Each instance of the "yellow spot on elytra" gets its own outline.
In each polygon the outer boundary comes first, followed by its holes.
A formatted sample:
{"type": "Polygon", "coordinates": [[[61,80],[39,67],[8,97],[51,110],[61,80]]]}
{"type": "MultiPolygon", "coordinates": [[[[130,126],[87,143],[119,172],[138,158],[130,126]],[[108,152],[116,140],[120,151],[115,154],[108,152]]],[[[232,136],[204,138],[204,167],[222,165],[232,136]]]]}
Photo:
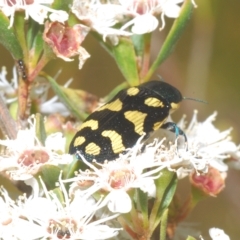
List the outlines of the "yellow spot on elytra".
{"type": "Polygon", "coordinates": [[[172,103],[170,104],[172,109],[172,110],[176,110],[179,106],[179,104],[177,103],[172,103]]]}
{"type": "Polygon", "coordinates": [[[138,94],[140,90],[139,89],[135,87],[130,87],[132,88],[127,89],[127,95],[132,96],[134,96],[138,94]]]}
{"type": "Polygon", "coordinates": [[[88,144],[85,149],[85,153],[92,155],[96,155],[95,156],[99,154],[101,149],[99,146],[92,142],[88,144]]]}
{"type": "Polygon", "coordinates": [[[164,107],[164,105],[162,101],[158,99],[153,97],[148,97],[150,98],[145,99],[144,103],[148,106],[153,107],[164,107]]]}
{"type": "Polygon", "coordinates": [[[79,136],[75,139],[74,143],[74,147],[75,147],[79,146],[86,141],[85,137],[81,136],[79,136]]]}
{"type": "Polygon", "coordinates": [[[115,131],[113,130],[104,130],[101,135],[104,137],[108,137],[109,138],[111,142],[111,146],[113,151],[115,154],[120,153],[124,150],[125,150],[125,148],[122,141],[122,136],[115,131]]]}
{"type": "Polygon", "coordinates": [[[119,100],[121,99],[117,99],[112,102],[108,103],[104,105],[95,111],[101,111],[107,109],[113,111],[120,111],[122,109],[122,105],[123,105],[121,101],[119,100]]]}
{"type": "Polygon", "coordinates": [[[93,130],[99,129],[98,128],[98,121],[96,120],[90,119],[92,120],[89,120],[85,122],[83,122],[83,123],[78,130],[79,131],[83,129],[84,128],[89,127],[93,130]]]}
{"type": "Polygon", "coordinates": [[[160,128],[164,121],[162,121],[154,123],[153,128],[153,130],[156,130],[160,128]]]}
{"type": "Polygon", "coordinates": [[[137,111],[126,111],[124,114],[124,115],[126,119],[134,124],[134,128],[135,132],[139,134],[140,135],[141,135],[145,132],[143,130],[144,126],[144,122],[147,115],[148,114],[137,111]]]}

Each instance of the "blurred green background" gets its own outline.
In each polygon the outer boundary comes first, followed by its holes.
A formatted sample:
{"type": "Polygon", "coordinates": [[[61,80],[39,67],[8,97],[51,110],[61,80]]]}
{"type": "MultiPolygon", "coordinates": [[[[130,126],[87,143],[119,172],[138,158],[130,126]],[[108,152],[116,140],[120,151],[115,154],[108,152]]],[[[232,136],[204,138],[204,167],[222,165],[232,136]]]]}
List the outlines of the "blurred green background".
{"type": "MultiPolygon", "coordinates": [[[[194,109],[198,109],[199,113],[199,121],[203,120],[215,111],[218,111],[216,126],[222,130],[233,127],[232,135],[235,142],[240,143],[239,125],[240,115],[240,15],[240,1],[232,0],[225,1],[215,0],[200,0],[196,2],[198,6],[194,11],[192,18],[185,32],[172,55],[168,59],[159,69],[155,74],[152,79],[158,79],[160,75],[168,82],[178,88],[184,96],[205,100],[209,104],[205,104],[193,101],[183,101],[181,108],[172,117],[177,121],[183,114],[187,114],[187,120],[190,121],[194,109]]],[[[62,68],[62,72],[58,80],[59,83],[64,83],[69,79],[73,77],[74,81],[70,87],[81,88],[102,97],[108,94],[110,90],[120,83],[124,81],[123,77],[112,59],[101,47],[93,37],[88,36],[83,45],[92,56],[85,64],[82,70],[78,70],[78,61],[67,63],[60,60],[52,61],[44,70],[53,76],[62,68]]],[[[202,202],[193,212],[187,221],[196,223],[195,228],[200,230],[205,240],[210,239],[207,232],[209,228],[214,227],[222,228],[233,239],[240,239],[240,171],[234,170],[230,170],[228,174],[225,190],[216,198],[210,198],[202,202]]],[[[154,37],[152,43],[152,56],[154,59],[156,53],[160,47],[172,23],[172,19],[166,19],[167,23],[164,31],[154,33],[154,37]]],[[[10,77],[14,61],[5,49],[1,48],[0,66],[7,66],[10,77]]],[[[185,179],[181,185],[188,185],[185,179]]],[[[185,190],[181,190],[184,199],[185,190]]]]}

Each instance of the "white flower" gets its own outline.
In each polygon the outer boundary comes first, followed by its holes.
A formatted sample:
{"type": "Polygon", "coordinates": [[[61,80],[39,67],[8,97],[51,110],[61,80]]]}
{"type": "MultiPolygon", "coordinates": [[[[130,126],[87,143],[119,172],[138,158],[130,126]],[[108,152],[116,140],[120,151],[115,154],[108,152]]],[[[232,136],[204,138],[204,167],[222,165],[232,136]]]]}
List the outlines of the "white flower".
{"type": "Polygon", "coordinates": [[[26,196],[21,196],[15,201],[12,200],[5,189],[0,188],[0,238],[3,239],[19,240],[48,239],[69,239],[73,240],[80,239],[106,239],[114,237],[117,235],[120,228],[112,228],[104,224],[104,222],[114,219],[117,215],[106,216],[98,219],[95,214],[102,206],[100,201],[96,202],[93,198],[88,195],[79,194],[77,191],[71,200],[60,178],[59,183],[58,196],[51,191],[47,191],[46,187],[42,180],[40,179],[45,197],[39,197],[40,191],[37,195],[26,198],[26,196]],[[60,199],[56,198],[61,195],[60,199]]]}
{"type": "MultiPolygon", "coordinates": [[[[108,162],[103,164],[99,164],[102,168],[98,170],[95,166],[88,162],[81,156],[82,160],[94,171],[89,171],[85,175],[82,173],[74,180],[81,181],[94,181],[94,182],[89,191],[94,193],[101,189],[101,190],[107,194],[103,202],[107,205],[110,211],[118,213],[126,213],[130,211],[132,207],[132,203],[131,196],[129,196],[130,189],[138,188],[147,193],[149,197],[154,197],[156,193],[156,187],[153,179],[159,178],[161,169],[165,168],[166,164],[157,161],[157,159],[153,155],[162,143],[149,145],[146,151],[142,153],[140,150],[142,146],[140,138],[135,147],[130,150],[127,154],[120,156],[118,160],[108,162]]],[[[77,181],[72,187],[72,189],[76,187],[77,181]]]]}
{"type": "Polygon", "coordinates": [[[51,150],[56,151],[61,150],[59,151],[63,152],[65,151],[66,139],[67,138],[63,137],[62,133],[58,132],[53,134],[52,134],[47,137],[45,141],[45,146],[49,146],[47,147],[51,150]]]}
{"type": "Polygon", "coordinates": [[[181,178],[186,176],[194,170],[198,172],[203,173],[208,171],[208,167],[211,166],[217,169],[221,172],[226,172],[228,169],[228,165],[223,161],[231,156],[235,157],[238,163],[240,159],[240,155],[239,148],[231,141],[230,137],[230,133],[231,129],[221,132],[211,123],[215,120],[216,113],[207,118],[204,122],[197,122],[197,111],[195,111],[192,119],[188,126],[189,127],[185,127],[184,118],[183,118],[178,125],[185,133],[187,137],[188,143],[188,149],[177,149],[177,143],[170,148],[170,151],[172,148],[172,157],[168,160],[171,167],[175,168],[179,177],[181,178]],[[173,154],[176,150],[179,154],[173,154]]]}
{"type": "MultiPolygon", "coordinates": [[[[179,16],[181,8],[178,4],[184,2],[184,0],[125,0],[119,0],[107,1],[106,3],[102,3],[98,0],[74,0],[73,2],[72,11],[78,18],[93,29],[104,36],[104,40],[106,36],[121,35],[128,36],[132,34],[142,34],[154,31],[157,27],[159,23],[160,15],[161,17],[162,25],[161,29],[165,27],[165,22],[164,17],[176,18],[179,16]],[[119,28],[115,28],[116,24],[123,25],[119,28]],[[127,30],[131,26],[131,31],[127,30]]],[[[194,1],[191,2],[196,6],[195,5],[194,1]]]]}
{"type": "Polygon", "coordinates": [[[107,239],[116,236],[119,229],[115,228],[111,228],[103,223],[116,217],[117,215],[110,216],[100,219],[93,219],[97,210],[101,208],[101,201],[96,202],[92,197],[87,194],[82,194],[78,191],[75,192],[74,197],[70,199],[61,179],[60,178],[59,183],[64,203],[57,198],[57,195],[52,192],[47,190],[41,179],[44,193],[46,197],[38,197],[28,200],[24,206],[22,213],[30,222],[33,221],[39,224],[42,229],[42,237],[54,239],[64,238],[65,239],[107,239]]]}
{"type": "Polygon", "coordinates": [[[129,11],[129,15],[133,18],[121,28],[123,30],[130,26],[133,33],[138,34],[142,34],[154,31],[158,25],[158,18],[161,14],[162,25],[161,30],[165,25],[164,15],[171,18],[178,18],[181,8],[177,5],[185,0],[151,0],[145,1],[141,0],[137,1],[131,0],[119,0],[120,3],[125,9],[129,11]]]}
{"type": "MultiPolygon", "coordinates": [[[[39,107],[39,111],[45,115],[51,115],[49,114],[59,113],[63,116],[69,116],[70,112],[62,102],[60,102],[58,96],[54,96],[50,99],[48,99],[49,92],[50,88],[50,84],[43,78],[41,77],[37,77],[35,82],[37,83],[31,87],[31,97],[38,106],[39,107]]],[[[69,80],[64,84],[63,88],[64,87],[68,87],[71,83],[73,81],[69,80]]],[[[60,70],[55,77],[54,75],[54,79],[58,79],[57,78],[60,73],[60,70]]]]}
{"type": "Polygon", "coordinates": [[[66,117],[70,115],[70,113],[69,111],[63,103],[58,100],[60,99],[56,96],[55,96],[50,99],[45,101],[42,101],[42,104],[40,104],[40,112],[44,114],[51,115],[49,114],[60,113],[62,117],[63,116],[66,117]]]}
{"type": "Polygon", "coordinates": [[[25,19],[29,19],[29,15],[32,19],[40,24],[43,24],[45,19],[47,18],[48,13],[51,13],[49,17],[51,20],[56,21],[63,22],[67,20],[68,19],[68,15],[65,11],[52,9],[45,5],[49,5],[53,3],[53,0],[35,0],[31,1],[25,0],[17,0],[9,2],[10,1],[4,0],[0,0],[0,8],[5,15],[9,17],[10,17],[10,23],[9,27],[10,29],[13,25],[15,12],[18,11],[24,10],[25,12],[25,19]]]}
{"type": "Polygon", "coordinates": [[[118,4],[109,4],[111,3],[103,4],[97,0],[74,0],[72,6],[72,12],[82,21],[88,26],[99,33],[99,34],[103,35],[103,39],[105,40],[107,36],[119,35],[128,36],[132,35],[131,33],[120,29],[114,28],[114,25],[122,21],[124,18],[125,10],[118,4]]]}
{"type": "Polygon", "coordinates": [[[6,152],[0,156],[0,171],[6,173],[11,179],[18,180],[26,180],[32,178],[39,170],[42,165],[47,164],[57,165],[60,164],[67,164],[72,161],[72,157],[67,154],[59,154],[55,151],[62,151],[64,152],[66,140],[63,138],[62,133],[57,133],[50,135],[46,138],[45,145],[44,145],[37,139],[36,134],[36,121],[34,117],[29,119],[30,128],[18,131],[17,138],[14,140],[7,139],[5,140],[0,140],[0,145],[5,146],[6,148],[6,152]]]}
{"type": "Polygon", "coordinates": [[[6,67],[2,67],[2,71],[0,73],[0,96],[4,99],[6,103],[10,103],[16,101],[17,97],[18,82],[17,73],[16,67],[13,68],[13,78],[10,83],[6,78],[7,72],[7,71],[6,67]]]}
{"type": "Polygon", "coordinates": [[[0,191],[0,235],[1,239],[22,240],[31,239],[35,239],[41,237],[40,230],[41,230],[40,226],[32,222],[26,221],[28,220],[23,219],[21,214],[22,212],[22,203],[20,203],[20,207],[18,203],[18,202],[22,202],[22,200],[18,198],[17,202],[13,201],[8,195],[7,191],[3,188],[1,186],[0,191]],[[30,231],[28,230],[31,229],[30,231]]]}
{"type": "MultiPolygon", "coordinates": [[[[59,101],[59,97],[55,96],[48,100],[48,95],[50,87],[50,84],[45,81],[46,80],[40,77],[37,77],[35,83],[37,84],[33,84],[31,88],[30,95],[32,100],[38,105],[39,109],[40,112],[46,115],[57,113],[61,113],[62,116],[69,116],[70,112],[69,111],[63,103],[59,101]]],[[[4,100],[7,104],[11,104],[13,102],[17,101],[18,79],[17,68],[13,66],[13,77],[11,81],[10,81],[6,78],[7,74],[7,72],[6,67],[2,67],[2,71],[0,73],[0,95],[4,100]]],[[[68,87],[71,82],[72,81],[67,81],[64,85],[64,87],[68,87]]],[[[55,80],[57,77],[56,75],[55,80]]]]}
{"type": "MultiPolygon", "coordinates": [[[[157,139],[150,144],[146,145],[143,152],[142,147],[141,138],[136,144],[128,153],[121,155],[118,160],[106,162],[105,164],[96,163],[102,168],[98,169],[92,164],[88,162],[78,153],[83,162],[91,169],[86,172],[81,172],[78,177],[72,180],[77,181],[71,185],[72,191],[79,188],[85,191],[86,187],[89,187],[88,191],[93,194],[101,189],[105,196],[104,202],[112,212],[126,213],[130,211],[132,206],[132,201],[129,195],[130,189],[138,188],[147,193],[149,197],[155,197],[156,191],[156,187],[154,183],[154,179],[161,177],[161,170],[167,168],[171,171],[175,171],[180,179],[195,172],[200,174],[208,172],[209,167],[216,169],[226,176],[225,172],[229,169],[224,161],[231,155],[235,156],[239,156],[237,160],[240,161],[240,156],[239,149],[229,138],[230,130],[220,132],[212,123],[216,115],[216,113],[209,117],[203,122],[198,122],[196,117],[198,112],[195,112],[192,121],[186,129],[183,118],[180,122],[179,125],[186,134],[187,138],[187,143],[183,140],[185,144],[184,148],[181,148],[181,140],[179,136],[173,145],[167,146],[169,139],[164,141],[162,137],[160,143],[157,139]]],[[[167,131],[167,138],[171,133],[167,131]]]]}
{"type": "Polygon", "coordinates": [[[222,229],[216,228],[212,228],[210,229],[209,230],[209,234],[212,239],[213,240],[230,240],[230,237],[226,234],[225,233],[222,229]]]}

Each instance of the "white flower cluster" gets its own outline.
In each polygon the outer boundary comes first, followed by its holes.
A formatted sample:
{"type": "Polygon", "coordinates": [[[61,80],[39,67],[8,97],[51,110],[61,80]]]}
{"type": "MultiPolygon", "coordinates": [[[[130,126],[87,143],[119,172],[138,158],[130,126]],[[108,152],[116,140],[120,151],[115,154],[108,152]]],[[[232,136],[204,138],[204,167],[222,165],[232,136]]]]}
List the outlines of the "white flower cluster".
{"type": "Polygon", "coordinates": [[[203,122],[197,122],[197,111],[186,129],[183,118],[179,124],[186,134],[188,139],[188,148],[179,148],[179,139],[169,147],[164,146],[166,139],[156,140],[145,146],[140,139],[134,147],[114,161],[93,164],[86,161],[83,156],[80,156],[89,169],[85,171],[80,170],[75,178],[63,180],[59,178],[59,192],[47,191],[44,183],[40,180],[43,191],[34,177],[42,165],[48,164],[57,166],[71,163],[72,157],[65,153],[65,138],[59,133],[48,136],[43,147],[36,136],[35,118],[29,119],[30,129],[20,130],[16,140],[1,140],[0,144],[6,147],[5,154],[1,154],[0,161],[0,171],[14,180],[22,180],[33,188],[33,192],[30,198],[23,197],[16,201],[11,200],[6,191],[2,187],[0,201],[0,235],[2,239],[34,239],[38,238],[65,239],[107,239],[113,237],[118,240],[117,233],[122,231],[116,224],[115,220],[119,215],[129,213],[133,206],[133,197],[131,193],[133,189],[140,189],[147,194],[149,198],[154,198],[156,194],[156,187],[154,179],[161,178],[163,168],[175,171],[180,178],[195,172],[206,173],[210,166],[216,168],[221,172],[225,172],[229,169],[224,160],[230,157],[239,163],[240,157],[240,150],[229,138],[229,130],[222,132],[215,128],[212,122],[215,118],[215,113],[203,122]],[[68,193],[64,184],[72,183],[68,193]]]}
{"type": "MultiPolygon", "coordinates": [[[[126,36],[134,34],[143,34],[148,33],[153,31],[157,28],[159,23],[160,18],[162,22],[161,30],[165,26],[165,22],[164,17],[177,18],[179,15],[181,8],[178,4],[184,2],[184,0],[147,0],[149,1],[141,0],[112,0],[102,3],[102,1],[96,0],[74,0],[73,2],[72,11],[79,19],[89,26],[94,30],[103,35],[104,37],[114,35],[124,35],[126,36]],[[120,24],[120,28],[115,27],[116,24],[120,24]]],[[[196,4],[193,2],[194,6],[196,4]]]]}
{"type": "Polygon", "coordinates": [[[212,228],[210,229],[209,230],[209,235],[211,236],[212,240],[230,240],[229,236],[221,229],[217,228],[212,228]]]}
{"type": "Polygon", "coordinates": [[[185,176],[194,169],[200,173],[206,173],[210,166],[216,169],[221,172],[225,172],[228,170],[228,166],[224,161],[229,158],[235,160],[236,166],[239,165],[240,155],[239,147],[235,143],[231,141],[230,133],[231,129],[226,130],[222,132],[216,128],[213,124],[217,114],[216,112],[210,116],[203,122],[198,122],[197,117],[197,111],[195,111],[192,119],[188,126],[189,127],[185,127],[184,118],[177,124],[185,133],[187,137],[188,141],[188,151],[183,150],[179,150],[179,153],[176,159],[171,162],[172,165],[180,165],[182,166],[176,170],[180,178],[185,176]]]}
{"type": "Polygon", "coordinates": [[[65,150],[66,139],[62,135],[62,133],[55,133],[48,136],[45,141],[44,146],[36,136],[36,121],[34,117],[31,117],[29,120],[30,128],[23,130],[19,130],[17,137],[15,140],[8,139],[4,140],[0,140],[0,145],[5,146],[6,150],[1,152],[0,159],[0,171],[6,175],[12,180],[21,180],[25,181],[33,178],[33,177],[39,170],[42,166],[48,164],[55,165],[64,164],[68,164],[72,161],[72,157],[68,154],[64,154],[65,150]],[[61,152],[62,154],[57,153],[61,152]]]}
{"type": "MultiPolygon", "coordinates": [[[[35,83],[36,84],[32,85],[30,95],[31,93],[31,98],[36,101],[39,105],[39,112],[45,115],[47,115],[61,112],[62,117],[63,116],[69,116],[70,112],[69,111],[63,103],[58,100],[60,99],[56,96],[51,97],[53,98],[48,99],[50,85],[45,79],[38,77],[35,79],[35,83]]],[[[15,66],[12,71],[13,75],[13,77],[10,82],[7,78],[7,74],[8,74],[6,67],[2,67],[2,71],[0,73],[0,96],[2,97],[6,104],[10,104],[16,101],[17,101],[17,94],[19,86],[18,83],[18,78],[17,69],[15,66]]],[[[70,79],[69,82],[68,80],[64,86],[64,87],[68,87],[72,81],[70,79]]],[[[56,80],[57,76],[55,76],[56,80]]]]}
{"type": "Polygon", "coordinates": [[[67,20],[68,19],[68,15],[65,11],[59,10],[55,10],[49,7],[53,2],[53,0],[34,0],[30,1],[26,0],[16,0],[12,1],[4,0],[0,0],[0,8],[3,13],[8,17],[10,17],[10,23],[9,27],[10,29],[13,25],[14,21],[14,16],[16,11],[25,11],[25,19],[29,19],[29,15],[32,19],[40,24],[43,24],[45,19],[48,17],[48,13],[51,13],[49,17],[50,21],[56,21],[63,22],[67,20]]]}
{"type": "MultiPolygon", "coordinates": [[[[98,0],[74,0],[72,6],[72,11],[79,19],[104,36],[113,35],[121,35],[142,34],[154,31],[158,26],[160,18],[162,22],[161,30],[165,25],[165,16],[172,18],[178,18],[181,9],[179,5],[185,0],[147,0],[149,1],[141,0],[110,0],[105,2],[98,0]],[[113,27],[118,23],[122,24],[120,28],[113,27]],[[131,27],[130,31],[127,29],[131,27]]],[[[33,1],[21,0],[10,1],[4,0],[0,0],[0,10],[8,17],[10,17],[10,23],[9,28],[13,26],[15,13],[17,11],[25,11],[25,18],[28,19],[30,17],[39,24],[43,24],[44,20],[48,18],[48,13],[50,13],[49,18],[52,21],[64,22],[68,20],[68,15],[65,11],[52,9],[50,6],[53,2],[53,0],[31,0],[33,1]]],[[[195,5],[194,0],[193,3],[195,5]]]]}
{"type": "Polygon", "coordinates": [[[0,190],[0,234],[1,239],[21,240],[40,239],[107,239],[116,236],[120,229],[116,228],[112,228],[103,223],[112,219],[118,216],[118,213],[107,217],[102,216],[97,220],[93,220],[94,215],[101,207],[101,201],[95,201],[91,196],[85,195],[81,195],[76,193],[74,199],[70,199],[60,178],[59,182],[62,192],[63,204],[55,193],[46,189],[45,184],[41,181],[45,197],[41,197],[37,196],[32,198],[20,197],[18,200],[14,201],[10,198],[6,190],[2,188],[0,190]]]}

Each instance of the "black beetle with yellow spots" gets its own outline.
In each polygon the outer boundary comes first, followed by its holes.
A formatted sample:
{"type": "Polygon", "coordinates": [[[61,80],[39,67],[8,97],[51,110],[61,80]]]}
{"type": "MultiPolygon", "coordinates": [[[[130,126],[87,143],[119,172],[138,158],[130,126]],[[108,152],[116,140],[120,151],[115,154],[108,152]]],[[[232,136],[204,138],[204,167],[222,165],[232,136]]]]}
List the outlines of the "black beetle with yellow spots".
{"type": "Polygon", "coordinates": [[[134,146],[139,138],[144,134],[146,139],[151,132],[160,128],[168,129],[176,134],[176,136],[183,135],[186,141],[186,137],[182,130],[177,127],[174,123],[166,121],[170,112],[178,108],[179,104],[183,98],[179,90],[167,83],[162,81],[151,81],[142,84],[136,87],[131,87],[121,91],[110,101],[91,114],[83,123],[74,137],[70,145],[69,154],[76,154],[79,159],[79,153],[88,161],[96,160],[98,162],[102,162],[105,160],[112,160],[117,158],[119,154],[134,146]]]}

